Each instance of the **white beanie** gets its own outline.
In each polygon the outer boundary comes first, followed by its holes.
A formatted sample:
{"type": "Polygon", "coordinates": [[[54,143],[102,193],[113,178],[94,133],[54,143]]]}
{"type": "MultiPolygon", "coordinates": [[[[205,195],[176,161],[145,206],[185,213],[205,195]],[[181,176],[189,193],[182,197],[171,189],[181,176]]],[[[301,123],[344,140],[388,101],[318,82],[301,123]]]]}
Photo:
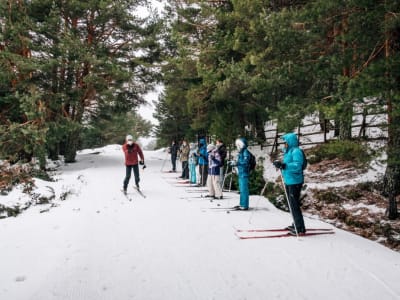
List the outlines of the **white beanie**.
{"type": "Polygon", "coordinates": [[[207,147],[207,152],[209,152],[215,149],[215,145],[213,144],[209,144],[207,147]]]}
{"type": "Polygon", "coordinates": [[[133,140],[133,139],[132,135],[127,135],[126,138],[127,142],[129,140],[133,140]]]}

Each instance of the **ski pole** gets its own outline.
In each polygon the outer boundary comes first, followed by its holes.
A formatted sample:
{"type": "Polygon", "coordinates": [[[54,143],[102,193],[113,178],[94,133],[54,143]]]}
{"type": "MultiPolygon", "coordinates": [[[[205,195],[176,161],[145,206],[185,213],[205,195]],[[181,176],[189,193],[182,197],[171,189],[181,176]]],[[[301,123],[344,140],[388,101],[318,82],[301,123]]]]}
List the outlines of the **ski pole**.
{"type": "Polygon", "coordinates": [[[229,169],[229,163],[228,163],[226,168],[225,173],[223,176],[222,185],[222,190],[224,190],[226,177],[231,173],[228,173],[229,169]]]}
{"type": "Polygon", "coordinates": [[[298,239],[299,237],[297,227],[294,220],[294,217],[290,203],[286,188],[285,184],[284,183],[282,172],[281,168],[280,171],[280,175],[282,182],[283,187],[285,192],[285,194],[287,201],[289,209],[290,212],[292,217],[295,230],[295,232],[298,239]]]}
{"type": "Polygon", "coordinates": [[[233,171],[233,167],[232,165],[232,170],[230,179],[229,188],[229,192],[231,192],[232,181],[234,173],[233,171]]]}

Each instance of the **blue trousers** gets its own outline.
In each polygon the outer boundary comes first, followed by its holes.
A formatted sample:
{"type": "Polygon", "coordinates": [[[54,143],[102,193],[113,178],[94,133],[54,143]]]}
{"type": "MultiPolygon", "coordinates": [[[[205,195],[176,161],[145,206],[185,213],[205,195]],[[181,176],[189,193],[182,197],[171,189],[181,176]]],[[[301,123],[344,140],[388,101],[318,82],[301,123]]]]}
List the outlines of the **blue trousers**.
{"type": "Polygon", "coordinates": [[[195,184],[197,183],[196,178],[196,164],[189,163],[190,177],[190,183],[195,184]]]}
{"type": "Polygon", "coordinates": [[[246,208],[250,207],[249,206],[249,188],[248,184],[249,182],[249,178],[247,177],[240,177],[239,175],[239,181],[240,199],[240,206],[246,208]]]}

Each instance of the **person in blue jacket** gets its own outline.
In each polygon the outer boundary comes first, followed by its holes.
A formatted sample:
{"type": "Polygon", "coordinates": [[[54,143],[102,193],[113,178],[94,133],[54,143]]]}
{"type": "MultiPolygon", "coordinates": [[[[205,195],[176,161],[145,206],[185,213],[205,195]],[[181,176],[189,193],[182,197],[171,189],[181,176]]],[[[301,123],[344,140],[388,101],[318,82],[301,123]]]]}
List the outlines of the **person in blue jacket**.
{"type": "Polygon", "coordinates": [[[236,163],[233,163],[236,165],[238,172],[239,185],[240,195],[240,206],[236,207],[239,210],[248,210],[249,206],[249,170],[250,154],[247,148],[248,147],[247,142],[245,138],[238,138],[235,142],[236,147],[238,151],[238,155],[236,163]]]}
{"type": "Polygon", "coordinates": [[[197,163],[196,152],[196,148],[194,143],[190,143],[189,162],[189,178],[191,184],[195,184],[197,183],[196,178],[196,167],[197,163]]]}
{"type": "Polygon", "coordinates": [[[208,174],[208,157],[207,146],[205,138],[201,138],[200,137],[199,142],[198,160],[200,179],[200,184],[198,185],[205,186],[206,186],[208,174]]]}
{"type": "Polygon", "coordinates": [[[304,180],[303,170],[304,158],[303,152],[299,147],[298,139],[296,133],[288,133],[282,136],[282,138],[285,143],[284,154],[282,161],[277,160],[273,163],[275,167],[281,170],[289,205],[295,223],[287,227],[291,232],[293,234],[298,234],[300,235],[305,234],[306,230],[303,217],[301,210],[300,195],[304,180]]]}

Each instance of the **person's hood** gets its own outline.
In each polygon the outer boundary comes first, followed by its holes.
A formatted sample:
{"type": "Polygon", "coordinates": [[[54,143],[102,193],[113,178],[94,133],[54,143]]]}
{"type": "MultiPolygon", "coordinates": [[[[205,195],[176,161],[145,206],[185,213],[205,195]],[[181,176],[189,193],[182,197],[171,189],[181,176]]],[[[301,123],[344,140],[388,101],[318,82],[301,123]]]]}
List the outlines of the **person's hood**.
{"type": "Polygon", "coordinates": [[[241,137],[242,138],[237,138],[235,142],[235,144],[238,150],[241,151],[241,150],[246,148],[248,147],[247,140],[245,138],[241,137]]]}
{"type": "Polygon", "coordinates": [[[199,141],[199,144],[202,146],[206,145],[206,140],[203,138],[202,137],[199,141]]]}
{"type": "Polygon", "coordinates": [[[296,147],[300,144],[298,144],[298,139],[296,134],[294,133],[288,133],[284,135],[283,134],[282,139],[288,144],[288,148],[296,147]]]}

